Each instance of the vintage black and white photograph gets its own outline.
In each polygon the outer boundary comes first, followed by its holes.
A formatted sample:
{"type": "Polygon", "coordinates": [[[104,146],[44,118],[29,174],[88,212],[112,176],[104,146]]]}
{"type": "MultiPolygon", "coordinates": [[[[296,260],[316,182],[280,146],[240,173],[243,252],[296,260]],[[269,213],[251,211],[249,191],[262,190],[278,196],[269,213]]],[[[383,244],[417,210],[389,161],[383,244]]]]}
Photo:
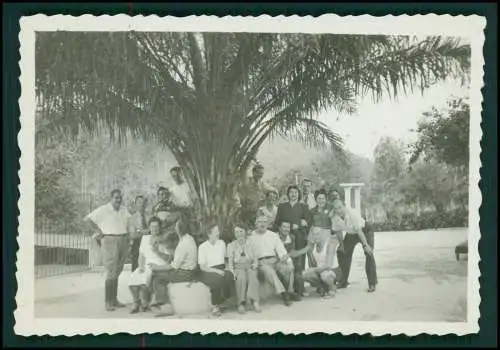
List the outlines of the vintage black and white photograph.
{"type": "Polygon", "coordinates": [[[484,18],[440,16],[398,17],[239,17],[82,17],[37,15],[21,20],[21,128],[19,139],[21,152],[16,325],[17,333],[61,335],[116,333],[245,332],[282,333],[463,334],[478,332],[479,304],[479,164],[484,18]]]}

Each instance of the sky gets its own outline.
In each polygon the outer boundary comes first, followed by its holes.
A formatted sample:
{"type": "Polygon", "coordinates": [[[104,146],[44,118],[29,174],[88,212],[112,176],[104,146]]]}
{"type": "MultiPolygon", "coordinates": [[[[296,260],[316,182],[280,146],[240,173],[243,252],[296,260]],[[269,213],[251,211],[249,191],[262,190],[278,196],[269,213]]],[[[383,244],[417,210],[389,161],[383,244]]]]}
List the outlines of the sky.
{"type": "Polygon", "coordinates": [[[397,100],[384,99],[377,103],[373,102],[370,96],[360,101],[357,113],[350,115],[339,115],[335,112],[329,112],[321,114],[317,117],[344,138],[344,147],[351,152],[373,160],[373,152],[380,139],[387,136],[400,139],[406,143],[416,141],[416,133],[410,130],[416,129],[418,121],[422,118],[422,113],[431,109],[432,106],[445,107],[449,96],[467,96],[467,87],[461,87],[457,81],[451,80],[437,84],[425,91],[423,95],[419,92],[411,95],[401,96],[397,100]]]}

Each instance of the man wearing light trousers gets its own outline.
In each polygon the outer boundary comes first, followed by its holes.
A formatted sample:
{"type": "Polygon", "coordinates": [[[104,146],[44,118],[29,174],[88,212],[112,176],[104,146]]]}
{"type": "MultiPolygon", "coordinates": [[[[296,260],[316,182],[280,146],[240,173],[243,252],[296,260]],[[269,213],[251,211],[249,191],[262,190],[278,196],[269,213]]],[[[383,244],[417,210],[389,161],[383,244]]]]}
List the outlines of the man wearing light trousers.
{"type": "Polygon", "coordinates": [[[115,189],[111,193],[111,201],[108,203],[96,209],[85,218],[85,221],[89,223],[98,234],[94,237],[100,242],[104,267],[106,271],[105,292],[105,307],[107,311],[113,311],[117,308],[126,306],[117,300],[118,280],[126,261],[129,250],[129,237],[127,224],[131,216],[127,209],[122,205],[123,199],[122,194],[120,190],[115,189]]]}

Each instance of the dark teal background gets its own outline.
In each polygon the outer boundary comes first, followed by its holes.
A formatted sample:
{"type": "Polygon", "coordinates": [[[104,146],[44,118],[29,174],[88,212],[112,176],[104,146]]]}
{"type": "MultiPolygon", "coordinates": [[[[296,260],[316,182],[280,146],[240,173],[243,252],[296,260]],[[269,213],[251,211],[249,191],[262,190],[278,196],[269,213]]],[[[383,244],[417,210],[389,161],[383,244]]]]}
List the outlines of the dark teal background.
{"type": "Polygon", "coordinates": [[[248,4],[167,4],[131,3],[104,3],[84,4],[35,3],[25,4],[3,3],[3,214],[3,243],[2,247],[3,261],[3,347],[136,347],[233,347],[395,347],[399,346],[418,347],[473,347],[495,346],[497,341],[497,137],[497,3],[455,4],[407,3],[403,4],[387,3],[364,4],[360,3],[344,3],[328,4],[324,3],[248,4]],[[452,335],[437,337],[422,335],[412,338],[403,336],[385,337],[326,335],[292,336],[274,335],[206,336],[185,334],[177,336],[149,335],[142,336],[116,335],[61,337],[20,337],[13,334],[15,301],[17,286],[15,276],[15,256],[17,249],[16,237],[18,220],[17,215],[19,152],[17,145],[17,136],[19,129],[19,116],[18,99],[20,95],[19,74],[19,17],[38,13],[80,15],[90,13],[95,15],[106,14],[149,14],[182,16],[191,15],[254,15],[267,14],[275,16],[296,14],[317,16],[326,13],[335,13],[341,15],[354,15],[369,14],[377,16],[407,14],[424,14],[429,13],[459,15],[478,14],[487,18],[486,39],[484,48],[485,66],[482,124],[483,132],[481,161],[483,165],[480,184],[483,196],[480,212],[482,237],[479,245],[481,260],[481,314],[479,335],[458,337],[452,335]]]}

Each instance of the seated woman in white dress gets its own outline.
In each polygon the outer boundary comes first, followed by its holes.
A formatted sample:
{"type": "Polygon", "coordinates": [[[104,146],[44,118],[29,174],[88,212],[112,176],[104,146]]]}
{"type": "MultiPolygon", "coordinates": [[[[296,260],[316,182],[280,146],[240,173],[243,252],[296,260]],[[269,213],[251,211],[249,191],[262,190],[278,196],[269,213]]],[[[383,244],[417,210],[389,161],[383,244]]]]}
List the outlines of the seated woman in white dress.
{"type": "Polygon", "coordinates": [[[151,277],[153,272],[151,266],[154,265],[165,266],[170,264],[172,259],[172,253],[166,241],[162,240],[160,227],[161,223],[160,219],[156,217],[152,217],[149,222],[149,234],[142,236],[139,251],[138,268],[132,272],[131,278],[129,283],[129,287],[134,301],[134,306],[130,313],[136,313],[140,311],[148,311],[151,299],[151,291],[150,293],[151,277]]]}

